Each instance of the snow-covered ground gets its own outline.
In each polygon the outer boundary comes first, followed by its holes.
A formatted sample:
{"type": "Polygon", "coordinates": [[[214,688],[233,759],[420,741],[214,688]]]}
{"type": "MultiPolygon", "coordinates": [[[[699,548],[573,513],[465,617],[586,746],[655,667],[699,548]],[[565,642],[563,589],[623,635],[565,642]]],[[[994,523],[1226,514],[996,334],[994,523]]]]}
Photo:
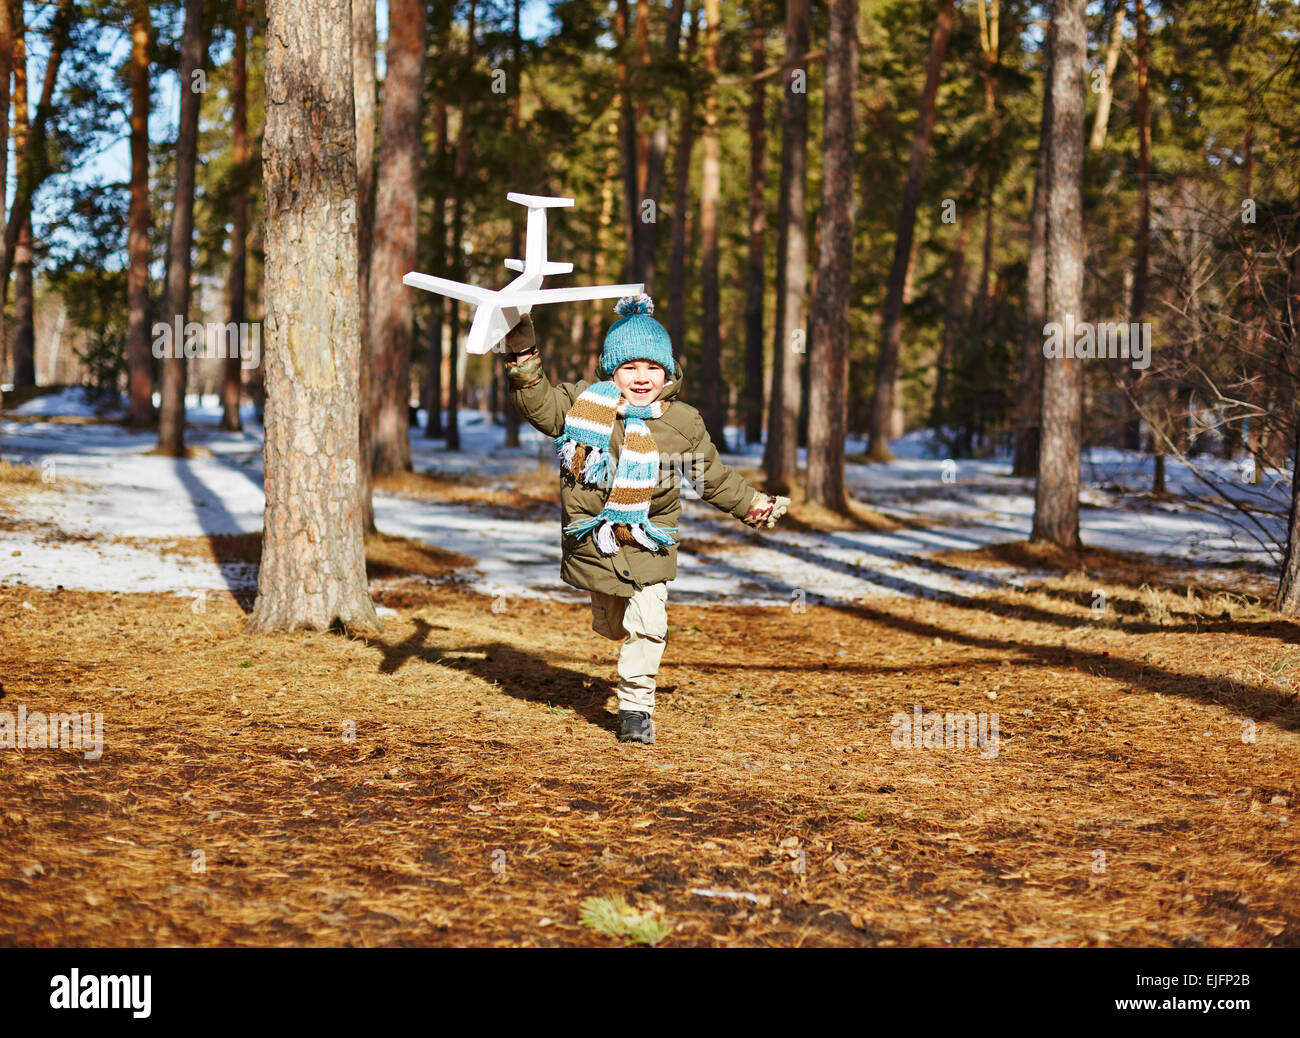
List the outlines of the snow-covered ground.
{"type": "MultiPolygon", "coordinates": [[[[139,540],[259,531],[263,521],[262,431],[250,407],[244,411],[245,433],[221,432],[217,400],[189,398],[187,446],[204,449],[191,461],[149,455],[157,436],[108,424],[4,421],[1,446],[4,460],[37,465],[58,492],[15,496],[5,510],[20,529],[0,531],[0,584],[104,590],[196,592],[201,589],[255,587],[256,568],[160,554],[139,540]]],[[[895,442],[896,461],[881,465],[848,464],[845,474],[855,496],[884,514],[925,525],[892,532],[800,533],[778,529],[758,536],[686,491],[673,600],[706,604],[789,604],[793,599],[850,601],[875,595],[969,593],[999,586],[1006,578],[994,572],[967,572],[932,560],[934,552],[1025,539],[1031,529],[1033,481],[1010,478],[1007,459],[953,461],[931,455],[928,433],[916,433],[895,442]],[[709,537],[738,534],[733,549],[709,554],[692,552],[692,535],[709,537]]],[[[1085,456],[1081,522],[1085,543],[1173,559],[1190,566],[1209,564],[1269,565],[1269,553],[1216,511],[1193,510],[1184,502],[1156,503],[1141,496],[1151,482],[1150,459],[1116,450],[1092,450],[1085,456]]],[[[376,493],[376,523],[385,532],[409,536],[477,559],[476,588],[492,595],[585,598],[559,580],[559,520],[501,519],[484,509],[376,493]]],[[[503,448],[504,430],[478,411],[460,413],[462,451],[453,453],[414,429],[411,440],[415,469],[443,474],[509,475],[554,460],[548,439],[524,425],[519,449],[503,448]]],[[[1197,459],[1222,495],[1247,504],[1265,502],[1280,512],[1288,499],[1290,485],[1271,472],[1253,487],[1233,462],[1197,459]]],[[[94,415],[76,389],[33,399],[18,411],[27,416],[94,415]]],[[[1208,489],[1186,466],[1170,460],[1166,484],[1175,495],[1208,489]]],[[[737,467],[758,467],[762,449],[757,445],[723,457],[737,467]]],[[[1275,540],[1283,535],[1281,520],[1267,519],[1263,524],[1275,540]]],[[[740,443],[739,429],[728,429],[729,443],[740,443]]],[[[866,446],[851,438],[850,455],[866,446]]]]}

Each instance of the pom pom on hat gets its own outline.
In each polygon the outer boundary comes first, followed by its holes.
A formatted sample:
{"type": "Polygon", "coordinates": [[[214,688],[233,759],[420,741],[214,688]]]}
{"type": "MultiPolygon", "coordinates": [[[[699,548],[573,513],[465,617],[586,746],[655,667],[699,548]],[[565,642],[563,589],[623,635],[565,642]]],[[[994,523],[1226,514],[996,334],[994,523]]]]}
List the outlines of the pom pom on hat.
{"type": "Polygon", "coordinates": [[[604,372],[611,373],[623,363],[639,360],[647,360],[659,364],[668,373],[673,373],[675,364],[671,341],[666,330],[653,316],[654,302],[645,292],[620,298],[613,309],[621,316],[611,326],[605,337],[600,366],[604,372]]]}
{"type": "Polygon", "coordinates": [[[652,298],[644,292],[638,295],[621,297],[616,303],[614,309],[616,313],[625,316],[636,314],[652,315],[654,311],[654,304],[652,298]]]}

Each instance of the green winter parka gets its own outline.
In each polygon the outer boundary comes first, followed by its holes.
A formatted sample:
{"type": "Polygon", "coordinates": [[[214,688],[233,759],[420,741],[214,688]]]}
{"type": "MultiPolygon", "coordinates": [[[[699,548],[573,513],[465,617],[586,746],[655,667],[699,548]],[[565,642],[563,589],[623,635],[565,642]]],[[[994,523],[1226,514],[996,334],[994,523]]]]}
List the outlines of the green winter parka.
{"type": "MultiPolygon", "coordinates": [[[[678,527],[682,509],[679,491],[682,475],[689,479],[702,499],[739,520],[744,518],[757,492],[737,471],[722,462],[698,410],[678,398],[683,378],[683,364],[677,359],[673,376],[658,398],[664,405],[660,419],[643,419],[655,441],[660,457],[660,478],[649,507],[649,519],[660,528],[678,527]]],[[[579,541],[561,530],[561,579],[570,586],[627,598],[644,586],[673,579],[676,575],[677,543],[657,553],[638,544],[622,545],[613,557],[601,553],[591,532],[579,541]]],[[[544,373],[539,352],[518,363],[505,360],[512,400],[520,415],[545,436],[552,439],[562,433],[567,412],[578,395],[591,384],[587,380],[552,385],[544,373]]],[[[585,517],[595,517],[603,508],[610,489],[561,479],[562,527],[585,517]]],[[[616,416],[609,445],[615,459],[620,452],[624,431],[624,418],[616,416]]],[[[679,542],[681,529],[673,536],[679,542]]]]}

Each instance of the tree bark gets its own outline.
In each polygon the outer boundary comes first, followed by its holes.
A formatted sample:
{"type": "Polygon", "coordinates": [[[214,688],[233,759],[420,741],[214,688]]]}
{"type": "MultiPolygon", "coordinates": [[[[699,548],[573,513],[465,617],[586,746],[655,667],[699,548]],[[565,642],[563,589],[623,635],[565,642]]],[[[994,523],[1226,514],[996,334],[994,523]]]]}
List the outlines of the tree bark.
{"type": "Polygon", "coordinates": [[[954,3],[950,0],[941,4],[928,55],[926,79],[919,111],[919,117],[912,144],[896,238],[894,255],[883,312],[880,345],[875,374],[875,390],[871,410],[868,447],[868,454],[872,459],[884,461],[892,457],[889,444],[896,390],[903,305],[903,291],[934,122],[937,95],[952,19],[954,3]]]}
{"type": "MultiPolygon", "coordinates": [[[[1147,51],[1148,25],[1144,0],[1135,0],[1136,28],[1137,99],[1136,112],[1139,151],[1138,156],[1138,206],[1133,283],[1129,311],[1129,323],[1142,323],[1145,310],[1148,279],[1150,230],[1150,161],[1151,143],[1147,51]]],[[[1136,407],[1129,407],[1124,422],[1124,445],[1131,450],[1139,449],[1140,425],[1136,407]]],[[[1136,392],[1137,373],[1129,367],[1123,375],[1128,387],[1127,398],[1136,392]]],[[[1154,445],[1158,453],[1162,452],[1162,444],[1158,436],[1154,445]]]]}
{"type": "MultiPolygon", "coordinates": [[[[30,210],[21,216],[13,258],[15,294],[13,357],[15,387],[35,386],[34,339],[34,291],[32,265],[33,260],[30,210]]],[[[21,170],[35,158],[28,153],[29,133],[29,117],[26,29],[22,3],[15,3],[13,55],[13,146],[16,165],[21,170]]]]}
{"type": "Polygon", "coordinates": [[[944,328],[936,371],[936,381],[931,407],[931,425],[940,426],[946,418],[949,373],[957,348],[958,339],[962,333],[962,318],[967,292],[966,253],[970,230],[975,210],[964,198],[956,244],[953,250],[952,271],[946,296],[944,328]]]}
{"type": "Polygon", "coordinates": [[[807,59],[810,32],[808,0],[788,0],[786,5],[785,60],[788,67],[782,104],[782,156],[778,206],[777,291],[773,375],[764,463],[767,491],[790,495],[797,478],[798,421],[801,401],[807,276],[807,237],[806,188],[808,101],[807,90],[808,68],[797,64],[807,59]]]}
{"type": "MultiPolygon", "coordinates": [[[[1084,145],[1086,83],[1085,79],[1086,47],[1085,0],[1056,0],[1053,13],[1055,35],[1051,82],[1052,98],[1052,143],[1048,179],[1046,259],[1046,313],[1048,321],[1060,324],[1067,349],[1072,343],[1075,321],[1081,319],[1084,253],[1082,211],[1082,180],[1084,145]]],[[[1078,505],[1083,371],[1081,360],[1066,355],[1044,359],[1041,441],[1032,540],[1070,549],[1080,546],[1078,505]]]]}
{"type": "MultiPolygon", "coordinates": [[[[427,416],[425,434],[428,439],[441,438],[444,434],[442,415],[443,332],[446,296],[432,294],[427,334],[427,348],[428,386],[426,409],[427,416]]],[[[434,201],[431,238],[429,252],[433,269],[442,270],[446,265],[446,190],[437,191],[434,201]]],[[[442,170],[448,141],[448,111],[445,102],[436,102],[435,119],[436,133],[434,162],[442,170]]]]}
{"type": "MultiPolygon", "coordinates": [[[[669,309],[666,326],[675,350],[680,357],[684,349],[686,321],[685,304],[688,267],[687,249],[689,226],[690,174],[694,144],[694,129],[695,95],[689,85],[681,102],[674,166],[674,176],[669,284],[669,309]]],[[[700,15],[698,6],[694,6],[687,46],[687,62],[692,62],[697,49],[700,15]]]]}
{"type": "MultiPolygon", "coordinates": [[[[655,220],[641,226],[643,238],[641,253],[641,269],[634,280],[644,283],[652,294],[656,279],[656,267],[659,242],[659,218],[662,211],[662,195],[668,144],[668,112],[665,104],[663,116],[659,121],[650,140],[645,195],[655,203],[655,220]]],[[[673,0],[667,17],[663,50],[664,59],[675,59],[679,51],[682,21],[685,9],[685,0],[673,0]]]]}
{"type": "Polygon", "coordinates": [[[379,159],[376,189],[375,226],[384,230],[374,243],[369,272],[369,331],[372,354],[371,371],[371,400],[373,423],[372,470],[375,475],[411,470],[409,420],[410,368],[413,328],[413,294],[400,280],[416,266],[416,260],[426,11],[421,0],[390,0],[386,69],[380,123],[379,159]]]}
{"type": "MultiPolygon", "coordinates": [[[[18,238],[14,256],[15,305],[14,310],[14,386],[32,386],[36,385],[35,370],[34,294],[32,233],[30,212],[28,213],[18,238]]],[[[18,136],[16,120],[15,131],[15,144],[18,136]]]]}
{"type": "MultiPolygon", "coordinates": [[[[15,37],[13,11],[8,0],[0,0],[0,185],[6,185],[8,181],[9,117],[11,104],[10,81],[13,68],[13,56],[15,37]]],[[[0,298],[0,411],[3,411],[3,386],[8,351],[3,302],[0,298]]],[[[0,198],[0,242],[6,237],[7,219],[5,200],[0,198]]]]}
{"type": "MultiPolygon", "coordinates": [[[[47,126],[53,107],[53,95],[64,52],[68,45],[70,29],[76,13],[74,0],[60,0],[49,30],[50,49],[45,68],[40,99],[30,125],[27,144],[24,148],[25,160],[16,162],[14,196],[5,229],[3,262],[0,266],[0,309],[7,297],[9,276],[12,271],[18,236],[30,215],[33,196],[48,173],[49,164],[46,146],[47,126]]],[[[21,5],[16,3],[12,13],[15,36],[22,30],[21,5]]]]}
{"type": "Polygon", "coordinates": [[[351,0],[353,98],[355,125],[357,183],[356,211],[360,341],[358,391],[361,404],[358,410],[359,462],[358,482],[359,508],[365,534],[375,533],[372,485],[373,451],[372,418],[372,347],[369,322],[370,276],[374,219],[374,162],[376,119],[376,61],[377,37],[375,0],[351,0]]]}
{"type": "MultiPolygon", "coordinates": [[[[231,260],[229,286],[230,323],[241,332],[246,318],[246,257],[249,220],[248,197],[250,151],[247,138],[247,74],[246,57],[248,13],[246,0],[233,0],[232,19],[234,42],[232,57],[232,164],[236,187],[232,200],[231,260]]],[[[223,412],[221,429],[236,431],[241,429],[240,407],[242,394],[242,365],[240,356],[232,354],[225,361],[222,392],[223,412]]]]}
{"type": "Polygon", "coordinates": [[[154,364],[150,320],[150,247],[149,156],[148,122],[150,105],[150,51],[152,32],[150,12],[146,0],[134,0],[132,7],[131,112],[131,179],[128,218],[128,310],[127,343],[129,402],[126,423],[134,428],[152,426],[157,417],[152,401],[154,364]]]}
{"type": "Polygon", "coordinates": [[[718,264],[718,211],[721,188],[721,150],[718,121],[718,102],[716,85],[720,64],[719,52],[721,8],[720,0],[705,0],[705,21],[704,62],[707,86],[704,101],[704,126],[701,138],[702,153],[700,213],[700,232],[702,319],[701,365],[700,371],[701,399],[700,410],[708,433],[720,450],[726,451],[724,402],[722,398],[719,283],[718,264]]]}
{"type": "MultiPolygon", "coordinates": [[[[645,78],[648,73],[651,59],[649,39],[650,5],[649,0],[637,0],[635,28],[636,64],[641,76],[629,136],[632,147],[631,155],[634,171],[631,181],[634,205],[628,215],[634,241],[633,262],[628,279],[640,279],[644,272],[649,251],[649,239],[653,224],[644,220],[642,208],[650,198],[648,185],[651,142],[650,124],[650,100],[645,78]]],[[[646,292],[653,292],[653,283],[645,279],[646,292]]]]}
{"type": "MultiPolygon", "coordinates": [[[[995,191],[999,178],[999,170],[986,168],[982,172],[985,212],[982,254],[973,334],[974,348],[984,351],[990,313],[990,285],[993,262],[993,245],[995,233],[995,191]]],[[[980,0],[979,7],[982,58],[981,75],[984,88],[986,133],[991,141],[998,133],[996,76],[999,53],[999,0],[980,0]]]]}
{"type": "MultiPolygon", "coordinates": [[[[180,65],[181,100],[176,155],[176,177],[167,265],[163,317],[174,327],[178,319],[183,327],[187,320],[190,295],[191,257],[197,152],[198,123],[201,95],[194,73],[201,69],[206,49],[203,0],[186,0],[186,13],[180,65]]],[[[184,457],[186,362],[181,350],[182,343],[172,343],[172,354],[162,360],[158,453],[173,457],[184,457]]]]}
{"type": "Polygon", "coordinates": [[[627,0],[617,0],[615,8],[615,35],[617,42],[616,92],[619,115],[619,137],[622,162],[622,180],[624,200],[624,250],[623,281],[632,281],[640,267],[639,256],[640,239],[639,228],[639,205],[641,194],[639,179],[641,165],[638,160],[638,145],[637,122],[633,106],[633,92],[630,73],[631,61],[632,29],[627,0]]]}
{"type": "Polygon", "coordinates": [[[844,475],[846,396],[848,373],[849,312],[852,284],[855,202],[854,179],[854,89],[857,77],[857,40],[858,0],[831,0],[827,49],[817,290],[812,313],[813,338],[810,366],[807,499],[842,514],[849,514],[844,475]]]}
{"type": "Polygon", "coordinates": [[[1291,501],[1288,522],[1287,545],[1274,606],[1277,611],[1290,616],[1300,615],[1300,422],[1295,422],[1296,436],[1294,445],[1291,501]]]}
{"type": "MultiPolygon", "coordinates": [[[[1286,549],[1274,606],[1281,613],[1293,616],[1300,615],[1300,418],[1297,414],[1295,397],[1293,393],[1282,402],[1293,429],[1292,451],[1291,500],[1288,521],[1286,549]]],[[[1291,253],[1291,318],[1292,330],[1289,354],[1283,354],[1283,375],[1288,387],[1293,386],[1292,364],[1300,364],[1300,341],[1297,337],[1297,324],[1296,315],[1300,315],[1300,248],[1291,253]]]]}
{"type": "Polygon", "coordinates": [[[1040,449],[1043,370],[1043,329],[1046,319],[1046,248],[1048,181],[1051,158],[1051,136],[1053,124],[1052,93],[1052,75],[1053,27],[1049,24],[1044,45],[1043,88],[1038,149],[1031,207],[1030,239],[1027,262],[1025,316],[1022,333],[1018,381],[1019,388],[1012,476],[1026,478],[1037,476],[1040,449]]]}
{"type": "MultiPolygon", "coordinates": [[[[511,92],[510,119],[512,137],[518,141],[522,136],[521,103],[522,88],[521,65],[521,12],[522,0],[513,0],[512,48],[513,83],[511,92]]],[[[495,390],[499,386],[506,425],[505,447],[514,448],[519,446],[520,415],[513,401],[513,396],[508,389],[504,365],[494,364],[492,368],[493,385],[495,390]]],[[[511,222],[512,257],[522,257],[521,222],[517,219],[511,222]]],[[[517,159],[512,152],[513,182],[520,183],[517,159]]]]}
{"type": "Polygon", "coordinates": [[[357,199],[350,0],[268,0],[266,75],[267,107],[263,162],[268,328],[266,347],[266,509],[258,594],[247,628],[253,632],[341,628],[351,631],[378,630],[379,624],[366,582],[363,528],[359,508],[358,377],[360,341],[355,221],[340,218],[354,208],[357,199]]]}
{"type": "MultiPolygon", "coordinates": [[[[461,104],[454,172],[454,188],[451,251],[450,261],[457,280],[464,280],[463,222],[465,205],[464,186],[469,171],[470,151],[469,125],[471,109],[470,99],[467,93],[461,104]]],[[[450,329],[451,334],[448,355],[448,396],[446,450],[460,451],[459,421],[460,385],[459,381],[461,304],[455,300],[448,300],[451,312],[450,329]]],[[[472,70],[476,57],[476,26],[477,0],[471,0],[468,15],[466,51],[466,71],[472,70]]]]}
{"type": "Polygon", "coordinates": [[[766,29],[761,17],[762,5],[752,5],[750,31],[752,80],[749,113],[750,190],[749,199],[749,249],[747,267],[746,300],[745,443],[759,443],[762,438],[764,391],[763,370],[763,333],[765,236],[766,232],[766,77],[759,78],[766,65],[764,41],[766,29]]]}
{"type": "Polygon", "coordinates": [[[1117,68],[1123,40],[1123,32],[1125,24],[1127,0],[1115,0],[1115,9],[1104,62],[1104,76],[1098,96],[1098,102],[1088,148],[1093,151],[1099,151],[1103,147],[1108,127],[1108,119],[1113,97],[1113,78],[1117,68]]]}

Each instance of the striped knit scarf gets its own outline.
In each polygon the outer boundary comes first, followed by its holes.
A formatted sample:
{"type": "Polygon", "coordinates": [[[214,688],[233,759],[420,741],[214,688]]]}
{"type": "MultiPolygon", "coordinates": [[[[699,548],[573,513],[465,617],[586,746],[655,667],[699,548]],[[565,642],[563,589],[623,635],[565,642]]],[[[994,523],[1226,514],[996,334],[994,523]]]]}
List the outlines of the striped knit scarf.
{"type": "Polygon", "coordinates": [[[598,549],[605,555],[615,555],[621,544],[638,543],[654,553],[671,544],[676,527],[661,529],[649,521],[649,506],[660,476],[660,459],[656,444],[643,419],[661,417],[664,405],[657,399],[647,406],[629,405],[613,381],[600,381],[589,386],[575,400],[567,414],[563,433],[554,440],[562,474],[592,485],[607,486],[613,476],[613,486],[600,514],[571,522],[563,531],[580,540],[594,529],[598,549]],[[625,417],[625,434],[616,469],[608,447],[616,415],[625,417]]]}

